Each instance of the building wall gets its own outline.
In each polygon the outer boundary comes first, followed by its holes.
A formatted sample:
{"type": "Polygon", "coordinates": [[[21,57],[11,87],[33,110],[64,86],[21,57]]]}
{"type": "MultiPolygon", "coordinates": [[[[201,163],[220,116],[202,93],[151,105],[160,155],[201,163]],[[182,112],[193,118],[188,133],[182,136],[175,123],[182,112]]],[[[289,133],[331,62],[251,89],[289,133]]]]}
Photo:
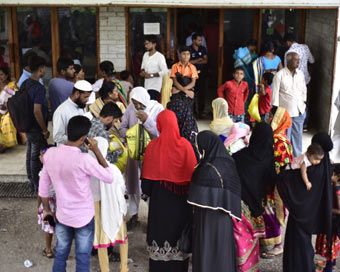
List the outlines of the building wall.
{"type": "Polygon", "coordinates": [[[309,97],[311,105],[309,109],[310,115],[310,124],[312,123],[315,128],[319,130],[328,131],[329,123],[329,116],[331,107],[332,93],[333,60],[334,56],[334,38],[336,22],[336,10],[308,10],[306,20],[306,38],[305,42],[309,47],[315,59],[315,63],[311,66],[311,74],[312,78],[310,84],[309,97]]]}
{"type": "Polygon", "coordinates": [[[99,7],[99,21],[100,43],[100,61],[109,60],[113,62],[115,67],[116,71],[123,71],[126,67],[126,38],[125,15],[125,7],[99,7]]]}
{"type": "MultiPolygon", "coordinates": [[[[59,0],[58,5],[69,5],[73,6],[80,5],[96,5],[100,6],[105,5],[139,6],[161,6],[166,7],[173,6],[171,7],[190,6],[213,7],[244,6],[254,7],[267,6],[281,6],[289,7],[300,6],[312,7],[323,6],[339,6],[339,0],[279,0],[281,1],[273,0],[199,0],[185,0],[187,1],[179,0],[148,0],[144,1],[138,0],[96,0],[95,2],[92,0],[59,0]]],[[[0,0],[0,3],[4,5],[56,5],[56,0],[0,0]]]]}

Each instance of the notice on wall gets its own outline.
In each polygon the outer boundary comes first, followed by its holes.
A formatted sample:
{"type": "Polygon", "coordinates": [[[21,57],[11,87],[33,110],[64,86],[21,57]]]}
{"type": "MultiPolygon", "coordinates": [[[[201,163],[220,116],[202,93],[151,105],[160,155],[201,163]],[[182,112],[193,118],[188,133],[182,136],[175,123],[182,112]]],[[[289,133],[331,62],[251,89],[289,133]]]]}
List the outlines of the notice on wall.
{"type": "Polygon", "coordinates": [[[143,25],[143,29],[144,35],[159,35],[160,33],[160,23],[144,23],[143,25]]]}

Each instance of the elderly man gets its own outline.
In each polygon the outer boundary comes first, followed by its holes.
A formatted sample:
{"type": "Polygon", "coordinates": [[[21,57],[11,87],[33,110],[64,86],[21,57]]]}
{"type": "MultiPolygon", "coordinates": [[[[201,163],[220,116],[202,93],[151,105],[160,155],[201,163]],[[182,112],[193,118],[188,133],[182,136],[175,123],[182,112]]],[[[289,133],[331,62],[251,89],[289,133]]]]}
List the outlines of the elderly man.
{"type": "Polygon", "coordinates": [[[303,125],[305,116],[307,92],[305,80],[303,72],[297,69],[298,68],[300,59],[298,54],[294,52],[291,52],[286,55],[287,66],[279,71],[275,76],[273,80],[272,97],[272,106],[280,106],[286,109],[290,115],[292,120],[292,126],[287,131],[287,135],[293,146],[293,152],[294,158],[302,153],[302,141],[303,125]]]}

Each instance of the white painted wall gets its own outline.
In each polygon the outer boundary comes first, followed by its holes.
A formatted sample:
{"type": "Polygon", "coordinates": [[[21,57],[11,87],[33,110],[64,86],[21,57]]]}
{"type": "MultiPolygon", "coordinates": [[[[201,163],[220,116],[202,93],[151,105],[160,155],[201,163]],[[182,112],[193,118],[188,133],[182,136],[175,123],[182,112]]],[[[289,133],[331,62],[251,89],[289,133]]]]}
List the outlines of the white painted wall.
{"type": "Polygon", "coordinates": [[[93,6],[98,5],[98,6],[109,5],[134,6],[152,5],[168,7],[193,6],[220,7],[237,6],[260,7],[270,6],[277,7],[294,7],[298,6],[315,7],[327,7],[331,6],[333,7],[340,6],[340,0],[275,0],[226,0],[185,0],[187,1],[179,0],[105,0],[57,0],[59,1],[51,0],[0,0],[0,4],[13,5],[59,5],[57,6],[66,5],[89,5],[93,6]]]}
{"type": "Polygon", "coordinates": [[[125,27],[125,7],[99,7],[99,20],[100,42],[100,61],[109,60],[113,62],[115,67],[115,71],[120,71],[125,70],[126,64],[126,52],[125,48],[126,44],[125,27]]]}

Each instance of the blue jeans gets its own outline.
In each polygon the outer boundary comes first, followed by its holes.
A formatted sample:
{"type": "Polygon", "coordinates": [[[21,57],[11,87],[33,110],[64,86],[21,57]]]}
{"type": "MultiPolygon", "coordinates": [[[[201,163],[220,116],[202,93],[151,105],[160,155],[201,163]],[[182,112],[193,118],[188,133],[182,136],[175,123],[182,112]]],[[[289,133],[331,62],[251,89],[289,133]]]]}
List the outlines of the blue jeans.
{"type": "Polygon", "coordinates": [[[292,125],[287,131],[287,136],[293,147],[293,156],[296,157],[301,154],[302,154],[302,142],[303,128],[304,120],[306,115],[305,111],[302,115],[301,113],[296,117],[292,117],[292,125]]]}
{"type": "Polygon", "coordinates": [[[229,117],[231,118],[234,123],[239,122],[245,123],[244,122],[245,118],[245,114],[238,115],[234,115],[229,113],[229,117]]]}
{"type": "Polygon", "coordinates": [[[75,228],[64,225],[57,221],[56,224],[55,231],[57,239],[56,252],[53,268],[53,272],[66,272],[66,264],[72,244],[73,236],[75,239],[76,263],[76,272],[90,272],[90,260],[94,237],[94,218],[92,218],[90,222],[86,225],[80,228],[75,228]]]}
{"type": "Polygon", "coordinates": [[[31,185],[32,191],[33,189],[36,193],[38,191],[39,175],[39,173],[42,167],[42,165],[39,158],[41,149],[45,147],[47,143],[42,134],[40,131],[31,131],[26,133],[26,140],[27,138],[26,147],[27,147],[26,154],[26,167],[27,175],[31,185]]]}

